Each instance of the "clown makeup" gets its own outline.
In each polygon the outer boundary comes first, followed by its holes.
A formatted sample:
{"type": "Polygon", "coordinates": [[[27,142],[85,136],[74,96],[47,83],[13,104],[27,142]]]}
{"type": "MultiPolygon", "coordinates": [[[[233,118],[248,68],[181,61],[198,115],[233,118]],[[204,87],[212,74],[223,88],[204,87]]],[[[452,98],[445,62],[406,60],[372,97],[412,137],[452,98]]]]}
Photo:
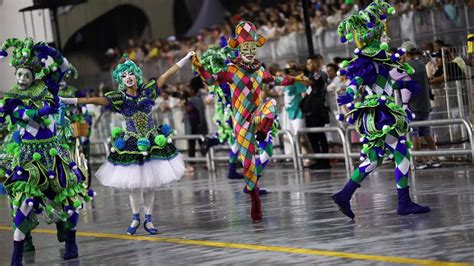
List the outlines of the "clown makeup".
{"type": "Polygon", "coordinates": [[[16,72],[16,76],[17,84],[18,88],[23,90],[28,88],[33,82],[34,81],[34,77],[32,71],[26,68],[18,68],[16,72]]]}
{"type": "Polygon", "coordinates": [[[133,72],[124,71],[121,75],[120,77],[121,77],[122,84],[127,88],[135,88],[137,85],[137,78],[133,72]]]}
{"type": "Polygon", "coordinates": [[[251,63],[254,61],[256,53],[257,45],[257,43],[255,42],[245,42],[241,44],[240,43],[239,50],[240,56],[244,62],[248,62],[251,63]]]}

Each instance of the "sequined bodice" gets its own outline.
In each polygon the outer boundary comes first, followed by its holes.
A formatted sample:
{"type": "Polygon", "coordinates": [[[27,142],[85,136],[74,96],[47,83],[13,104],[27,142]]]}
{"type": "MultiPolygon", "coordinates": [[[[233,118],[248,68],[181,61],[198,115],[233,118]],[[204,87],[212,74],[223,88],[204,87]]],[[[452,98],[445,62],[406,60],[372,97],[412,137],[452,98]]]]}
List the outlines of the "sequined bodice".
{"type": "Polygon", "coordinates": [[[139,135],[144,135],[150,131],[153,127],[153,122],[151,114],[152,106],[154,105],[154,101],[148,98],[140,97],[134,97],[126,95],[124,103],[121,112],[124,117],[126,121],[126,131],[137,133],[139,135]]]}

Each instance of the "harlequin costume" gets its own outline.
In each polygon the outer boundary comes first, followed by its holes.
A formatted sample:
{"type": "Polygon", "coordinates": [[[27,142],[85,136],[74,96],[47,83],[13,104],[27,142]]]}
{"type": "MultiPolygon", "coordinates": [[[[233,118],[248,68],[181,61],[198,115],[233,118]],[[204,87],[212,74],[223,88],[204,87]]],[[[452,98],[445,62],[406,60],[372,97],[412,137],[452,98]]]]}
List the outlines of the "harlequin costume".
{"type": "MultiPolygon", "coordinates": [[[[244,179],[244,176],[236,172],[238,161],[238,146],[235,139],[233,129],[231,104],[232,98],[231,88],[228,83],[220,83],[222,84],[208,86],[208,90],[214,99],[215,108],[215,112],[212,118],[217,127],[217,133],[211,138],[207,138],[205,142],[206,149],[219,144],[227,142],[230,148],[229,155],[227,178],[232,179],[244,179]]],[[[225,70],[232,59],[238,55],[237,50],[229,47],[226,38],[222,35],[220,42],[220,47],[216,46],[212,46],[204,52],[201,58],[201,64],[206,71],[213,75],[225,70]]],[[[263,165],[267,164],[272,153],[272,145],[268,145],[277,133],[277,121],[274,119],[273,129],[270,138],[260,142],[258,148],[262,147],[267,148],[266,153],[270,154],[267,160],[263,161],[263,165]]],[[[264,194],[267,192],[259,188],[260,195],[264,194]]],[[[246,186],[244,192],[248,193],[246,186]]]]}
{"type": "Polygon", "coordinates": [[[65,241],[64,260],[78,257],[78,250],[76,242],[76,228],[79,212],[83,205],[83,201],[89,202],[94,195],[94,191],[86,189],[83,182],[84,176],[69,154],[68,147],[61,144],[57,137],[56,122],[53,115],[58,112],[59,100],[58,95],[59,83],[68,69],[68,62],[59,52],[42,42],[36,43],[30,38],[23,40],[9,39],[4,42],[0,50],[0,57],[8,56],[7,49],[13,47],[10,63],[15,68],[17,73],[31,73],[31,83],[24,88],[18,83],[6,92],[0,104],[1,108],[0,118],[1,122],[11,121],[12,141],[7,148],[13,155],[12,161],[5,174],[6,178],[4,185],[9,196],[12,209],[14,244],[12,259],[12,265],[21,265],[23,249],[25,238],[38,223],[37,215],[43,214],[45,221],[56,223],[58,230],[58,240],[65,241]],[[53,63],[49,65],[45,63],[48,58],[52,59],[53,63]]]}
{"type": "MultiPolygon", "coordinates": [[[[352,60],[343,62],[344,69],[339,73],[347,76],[351,82],[345,93],[337,99],[339,105],[347,104],[349,111],[345,116],[346,120],[351,124],[355,124],[357,130],[362,137],[361,163],[343,189],[332,196],[334,201],[345,215],[353,219],[355,214],[351,211],[350,200],[355,191],[363,180],[374,170],[381,165],[386,154],[393,156],[395,163],[395,176],[398,195],[398,214],[405,215],[430,212],[430,208],[416,204],[410,200],[408,182],[410,170],[410,158],[409,149],[411,145],[405,136],[409,131],[408,123],[413,117],[411,112],[406,105],[400,106],[395,103],[393,89],[400,89],[403,93],[407,90],[416,94],[418,86],[413,82],[395,82],[389,75],[390,68],[394,67],[409,74],[413,74],[413,69],[407,63],[401,64],[398,61],[405,51],[401,48],[394,54],[388,54],[388,44],[381,41],[385,33],[385,21],[387,17],[386,13],[393,14],[395,9],[386,2],[381,0],[376,0],[365,9],[343,21],[339,25],[338,32],[342,42],[354,40],[358,47],[354,52],[355,56],[352,60]],[[353,103],[357,96],[362,96],[362,101],[353,103]]],[[[344,119],[344,115],[339,115],[340,120],[344,119]]]]}
{"type": "Polygon", "coordinates": [[[235,30],[236,37],[228,40],[229,48],[239,48],[239,56],[231,60],[228,66],[214,75],[205,69],[195,57],[193,64],[205,82],[210,85],[229,84],[231,89],[232,96],[231,103],[233,130],[237,145],[239,157],[243,164],[245,181],[251,197],[252,205],[251,216],[253,220],[258,221],[262,220],[262,213],[260,199],[258,193],[258,177],[264,169],[265,165],[271,155],[266,151],[271,149],[271,142],[265,142],[270,138],[269,133],[276,115],[276,105],[274,100],[264,100],[259,96],[263,84],[289,85],[295,82],[294,77],[274,77],[263,67],[261,62],[254,58],[256,48],[264,45],[265,41],[264,37],[256,33],[256,28],[252,23],[244,21],[238,24],[235,30]],[[267,146],[263,146],[264,142],[267,146]]]}
{"type": "MultiPolygon", "coordinates": [[[[118,128],[112,129],[112,135],[109,140],[110,146],[110,153],[106,161],[98,170],[95,175],[97,179],[102,185],[130,191],[130,200],[132,211],[132,222],[126,233],[134,236],[140,224],[140,203],[142,195],[144,199],[145,214],[144,229],[150,234],[154,235],[158,233],[152,222],[152,216],[155,193],[155,189],[162,186],[178,180],[184,175],[185,167],[181,156],[172,142],[173,131],[169,125],[165,124],[158,126],[153,123],[151,112],[156,98],[161,94],[156,79],[148,82],[143,82],[142,71],[134,62],[125,57],[124,62],[118,64],[113,73],[114,80],[119,84],[119,89],[106,93],[104,97],[88,98],[61,98],[61,100],[68,104],[87,103],[98,104],[106,106],[112,111],[120,114],[124,117],[126,124],[126,129],[118,128]],[[136,94],[132,95],[128,93],[129,86],[122,81],[123,75],[133,76],[136,80],[136,94]]],[[[192,55],[188,55],[176,64],[180,68],[187,62],[192,55]]]]}

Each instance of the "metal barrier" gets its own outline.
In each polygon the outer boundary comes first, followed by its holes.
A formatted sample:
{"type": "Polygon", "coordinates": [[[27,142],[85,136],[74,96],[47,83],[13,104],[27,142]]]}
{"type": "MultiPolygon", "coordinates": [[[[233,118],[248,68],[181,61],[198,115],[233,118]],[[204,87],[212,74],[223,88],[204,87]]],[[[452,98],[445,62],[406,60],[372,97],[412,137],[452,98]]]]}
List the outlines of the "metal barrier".
{"type": "MultiPolygon", "coordinates": [[[[211,169],[212,171],[211,158],[209,153],[204,157],[194,157],[196,158],[184,157],[183,155],[183,159],[184,161],[193,162],[206,162],[208,169],[211,169]]],[[[173,139],[176,140],[190,140],[194,139],[204,141],[205,139],[206,138],[202,135],[181,135],[177,136],[174,136],[173,139]]]]}
{"type": "MultiPolygon", "coordinates": [[[[292,148],[292,153],[291,155],[283,154],[274,154],[270,159],[284,160],[288,159],[292,159],[294,168],[296,170],[298,170],[298,161],[297,157],[296,146],[293,134],[288,130],[279,130],[277,136],[284,135],[288,137],[290,144],[292,148]]],[[[211,165],[210,170],[211,168],[214,172],[216,168],[215,166],[215,162],[220,161],[228,161],[230,157],[226,156],[215,156],[215,152],[214,147],[211,147],[209,152],[211,160],[211,165]]]]}
{"type": "Polygon", "coordinates": [[[344,131],[339,127],[314,127],[312,128],[304,128],[298,129],[295,137],[295,141],[299,144],[296,147],[298,163],[299,169],[303,169],[303,159],[308,158],[312,158],[323,159],[332,158],[345,159],[345,164],[346,172],[349,176],[351,171],[350,165],[352,165],[349,158],[347,140],[345,136],[344,131]],[[302,155],[301,148],[298,141],[301,134],[314,133],[325,133],[327,132],[337,132],[341,139],[343,147],[343,153],[323,153],[302,155]]]}
{"type": "MultiPolygon", "coordinates": [[[[470,144],[470,149],[447,149],[432,151],[417,151],[411,150],[410,153],[412,157],[423,156],[450,155],[471,155],[474,160],[474,142],[472,126],[468,120],[462,119],[437,119],[439,120],[417,121],[412,122],[408,125],[412,126],[410,127],[428,126],[451,125],[456,124],[461,124],[465,128],[468,135],[469,140],[470,144]]],[[[345,127],[345,133],[346,141],[348,149],[348,154],[350,158],[359,158],[359,153],[353,153],[352,150],[350,138],[350,131],[356,128],[352,125],[345,127]]],[[[350,169],[353,170],[353,163],[350,159],[350,169]]],[[[411,165],[413,168],[413,160],[411,160],[411,165]]]]}

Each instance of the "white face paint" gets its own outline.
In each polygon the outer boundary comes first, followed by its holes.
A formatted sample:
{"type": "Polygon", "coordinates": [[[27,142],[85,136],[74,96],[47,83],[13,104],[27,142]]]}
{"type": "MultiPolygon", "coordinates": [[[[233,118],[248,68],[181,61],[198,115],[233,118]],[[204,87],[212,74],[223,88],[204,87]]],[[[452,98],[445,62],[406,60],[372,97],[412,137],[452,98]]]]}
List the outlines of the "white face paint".
{"type": "Polygon", "coordinates": [[[34,79],[33,73],[28,69],[26,68],[18,68],[16,71],[16,77],[18,89],[19,88],[23,90],[23,89],[27,89],[33,83],[34,79]]]}
{"type": "Polygon", "coordinates": [[[128,88],[136,87],[137,85],[137,79],[135,75],[131,72],[128,72],[126,71],[122,73],[121,76],[122,83],[128,88]]]}
{"type": "Polygon", "coordinates": [[[244,62],[252,63],[255,59],[256,52],[257,46],[255,42],[244,42],[246,43],[242,43],[239,47],[240,56],[244,62]]]}

